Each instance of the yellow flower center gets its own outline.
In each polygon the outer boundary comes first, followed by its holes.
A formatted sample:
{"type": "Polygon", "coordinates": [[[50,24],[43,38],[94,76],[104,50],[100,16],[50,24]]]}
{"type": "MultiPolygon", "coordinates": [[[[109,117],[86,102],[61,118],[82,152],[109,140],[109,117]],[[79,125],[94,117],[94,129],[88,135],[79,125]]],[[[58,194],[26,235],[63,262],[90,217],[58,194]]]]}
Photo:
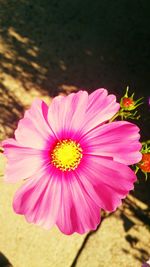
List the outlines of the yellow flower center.
{"type": "Polygon", "coordinates": [[[59,141],[54,148],[51,154],[51,161],[55,166],[56,167],[63,171],[68,171],[76,169],[79,164],[82,157],[82,149],[79,144],[74,141],[70,139],[66,139],[66,140],[59,141]]]}

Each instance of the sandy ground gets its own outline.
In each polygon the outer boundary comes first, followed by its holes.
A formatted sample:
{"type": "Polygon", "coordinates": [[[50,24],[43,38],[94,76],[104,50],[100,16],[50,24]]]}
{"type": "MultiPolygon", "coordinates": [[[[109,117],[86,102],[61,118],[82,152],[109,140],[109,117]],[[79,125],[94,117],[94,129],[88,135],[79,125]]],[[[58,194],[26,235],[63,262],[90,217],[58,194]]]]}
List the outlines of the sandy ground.
{"type": "MultiPolygon", "coordinates": [[[[115,1],[114,4],[107,0],[103,1],[40,1],[25,0],[17,1],[0,0],[0,126],[0,140],[12,135],[19,119],[23,116],[24,110],[29,107],[35,97],[39,97],[49,103],[54,95],[65,94],[84,88],[91,91],[99,87],[106,87],[119,98],[123,93],[125,86],[130,85],[131,91],[135,91],[137,97],[145,96],[145,105],[141,109],[144,115],[142,120],[137,122],[142,128],[142,140],[149,139],[149,121],[147,99],[150,81],[149,70],[149,27],[150,23],[148,1],[115,1]]],[[[140,267],[142,262],[150,258],[150,218],[149,214],[150,200],[150,179],[146,183],[143,176],[140,177],[140,182],[121,207],[113,214],[104,219],[97,231],[84,236],[74,235],[69,237],[62,234],[55,228],[48,232],[29,224],[20,216],[15,215],[12,209],[12,198],[19,185],[8,185],[3,182],[3,177],[5,162],[3,155],[0,156],[0,187],[1,191],[0,198],[0,267],[10,266],[17,267],[104,267],[110,266],[115,267],[121,266],[126,267],[140,267]]]]}

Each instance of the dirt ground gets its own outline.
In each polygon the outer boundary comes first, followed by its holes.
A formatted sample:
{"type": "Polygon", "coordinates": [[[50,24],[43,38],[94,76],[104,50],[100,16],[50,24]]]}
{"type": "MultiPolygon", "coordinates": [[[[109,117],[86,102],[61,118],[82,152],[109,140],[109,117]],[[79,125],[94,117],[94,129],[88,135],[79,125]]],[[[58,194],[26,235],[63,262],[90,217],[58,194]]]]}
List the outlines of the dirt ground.
{"type": "MultiPolygon", "coordinates": [[[[106,87],[110,93],[115,93],[118,99],[124,92],[125,87],[129,84],[131,92],[135,92],[136,98],[144,96],[144,105],[139,109],[143,117],[137,123],[141,128],[141,141],[149,139],[149,132],[150,126],[148,101],[150,78],[149,72],[150,66],[150,22],[149,11],[150,5],[149,1],[107,1],[72,1],[12,0],[0,0],[0,139],[2,140],[9,136],[13,136],[18,120],[22,117],[25,109],[29,107],[35,97],[39,97],[49,103],[54,96],[60,94],[65,94],[82,89],[90,91],[100,87],[106,87]]],[[[150,178],[146,182],[141,174],[135,188],[116,212],[104,219],[97,231],[84,236],[76,235],[69,237],[64,236],[56,229],[47,232],[32,225],[28,225],[22,217],[14,214],[11,205],[14,192],[20,186],[4,184],[3,177],[5,162],[3,155],[1,155],[0,172],[0,267],[12,266],[17,267],[105,267],[109,266],[116,267],[141,267],[142,263],[150,258],[150,178]]]]}

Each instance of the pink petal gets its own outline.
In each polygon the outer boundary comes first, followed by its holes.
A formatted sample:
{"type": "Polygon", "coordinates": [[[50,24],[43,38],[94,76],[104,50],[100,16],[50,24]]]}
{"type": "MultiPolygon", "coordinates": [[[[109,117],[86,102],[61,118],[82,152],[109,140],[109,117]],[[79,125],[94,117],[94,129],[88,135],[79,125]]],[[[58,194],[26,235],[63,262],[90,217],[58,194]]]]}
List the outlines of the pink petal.
{"type": "Polygon", "coordinates": [[[57,225],[62,232],[69,235],[70,234],[77,232],[81,234],[85,233],[91,230],[95,230],[100,221],[100,209],[95,203],[89,196],[80,181],[78,176],[77,176],[72,172],[67,173],[66,171],[62,180],[62,191],[60,207],[57,220],[57,225]]]}
{"type": "Polygon", "coordinates": [[[80,128],[83,122],[85,114],[85,112],[88,100],[88,95],[86,91],[80,91],[77,93],[73,93],[65,97],[61,96],[55,97],[52,102],[52,103],[49,108],[48,115],[48,117],[49,123],[51,127],[56,134],[58,138],[59,139],[64,138],[70,138],[69,133],[74,131],[74,135],[80,128]]]}
{"type": "Polygon", "coordinates": [[[6,167],[5,176],[4,178],[6,182],[14,183],[22,179],[26,179],[35,174],[44,166],[49,164],[50,159],[49,158],[49,153],[48,151],[40,150],[37,149],[20,146],[16,140],[14,139],[8,139],[2,142],[2,143],[4,150],[4,154],[7,158],[7,162],[6,167]]]}
{"type": "Polygon", "coordinates": [[[139,151],[141,148],[141,144],[139,141],[140,136],[139,133],[139,128],[135,125],[131,123],[123,121],[118,121],[103,125],[94,129],[85,135],[81,140],[85,155],[86,154],[101,156],[105,156],[112,157],[115,161],[129,165],[134,164],[140,161],[141,159],[141,154],[139,151]]]}
{"type": "Polygon", "coordinates": [[[129,192],[134,187],[134,183],[136,180],[136,176],[134,172],[127,166],[123,164],[116,162],[109,158],[107,158],[85,155],[82,162],[79,167],[76,171],[83,185],[87,191],[90,196],[97,205],[105,210],[110,211],[114,211],[121,203],[121,199],[125,198],[129,192]]]}
{"type": "Polygon", "coordinates": [[[59,207],[61,199],[60,200],[61,194],[61,190],[60,175],[53,171],[53,167],[50,167],[42,171],[35,176],[27,182],[16,192],[13,203],[13,207],[16,213],[25,215],[27,221],[31,223],[36,223],[34,224],[42,225],[44,228],[49,229],[55,224],[56,219],[58,215],[59,207]]]}
{"type": "Polygon", "coordinates": [[[19,121],[18,126],[15,132],[15,136],[17,141],[22,145],[39,149],[42,149],[46,147],[49,139],[54,139],[54,134],[50,128],[47,122],[47,117],[48,107],[42,100],[36,99],[33,103],[30,109],[25,112],[24,118],[19,121]]]}
{"type": "Polygon", "coordinates": [[[110,119],[116,114],[120,107],[119,103],[116,103],[116,99],[115,95],[108,95],[108,93],[106,89],[100,88],[102,89],[98,89],[91,94],[89,96],[88,105],[86,111],[86,115],[83,126],[84,132],[87,132],[101,124],[106,121],[110,119]]]}

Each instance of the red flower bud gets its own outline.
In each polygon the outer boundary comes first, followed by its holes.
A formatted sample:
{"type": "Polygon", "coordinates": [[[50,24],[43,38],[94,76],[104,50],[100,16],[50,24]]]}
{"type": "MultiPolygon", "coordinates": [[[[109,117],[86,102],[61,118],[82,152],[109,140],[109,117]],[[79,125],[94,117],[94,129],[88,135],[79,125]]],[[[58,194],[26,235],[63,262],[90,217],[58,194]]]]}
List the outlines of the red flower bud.
{"type": "Polygon", "coordinates": [[[132,98],[126,98],[126,97],[122,99],[122,106],[126,108],[128,108],[134,106],[134,102],[132,98]]]}
{"type": "Polygon", "coordinates": [[[144,153],[142,156],[142,160],[140,161],[138,165],[141,170],[145,172],[150,172],[150,153],[144,153]]]}
{"type": "Polygon", "coordinates": [[[134,93],[130,96],[128,96],[129,87],[127,87],[126,90],[125,94],[121,99],[120,104],[121,108],[125,110],[126,111],[130,111],[135,110],[138,106],[142,104],[141,100],[144,98],[136,99],[138,100],[133,100],[134,94],[134,93]]]}

